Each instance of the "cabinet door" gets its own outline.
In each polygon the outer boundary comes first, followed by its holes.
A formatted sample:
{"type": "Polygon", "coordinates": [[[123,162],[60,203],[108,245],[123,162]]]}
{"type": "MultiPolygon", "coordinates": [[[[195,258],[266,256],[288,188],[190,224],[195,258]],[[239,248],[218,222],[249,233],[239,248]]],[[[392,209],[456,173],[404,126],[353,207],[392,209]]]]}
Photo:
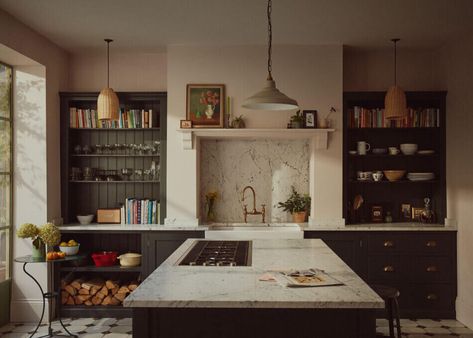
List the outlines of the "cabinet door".
{"type": "Polygon", "coordinates": [[[303,235],[307,238],[317,238],[321,239],[354,271],[364,279],[365,274],[365,270],[360,262],[362,254],[363,246],[362,238],[360,235],[349,232],[328,232],[308,231],[303,235]]]}
{"type": "Polygon", "coordinates": [[[147,234],[145,242],[146,248],[146,267],[144,273],[144,279],[155,270],[160,265],[188,238],[204,238],[204,231],[164,231],[162,232],[158,232],[147,234]]]}

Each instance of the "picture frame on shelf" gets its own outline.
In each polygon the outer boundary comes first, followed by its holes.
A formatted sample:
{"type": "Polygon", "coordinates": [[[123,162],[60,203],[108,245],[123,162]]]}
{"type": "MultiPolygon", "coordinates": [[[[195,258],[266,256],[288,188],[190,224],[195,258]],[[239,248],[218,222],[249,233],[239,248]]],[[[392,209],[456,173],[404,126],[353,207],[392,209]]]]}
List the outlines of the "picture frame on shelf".
{"type": "Polygon", "coordinates": [[[415,221],[419,221],[420,223],[420,216],[424,208],[422,208],[412,207],[412,211],[411,216],[412,214],[412,220],[415,221]]]}
{"type": "Polygon", "coordinates": [[[304,128],[317,128],[317,110],[303,110],[304,128]]]}
{"type": "Polygon", "coordinates": [[[373,205],[371,208],[371,221],[375,223],[382,223],[384,219],[383,216],[383,207],[379,205],[373,205]]]}
{"type": "Polygon", "coordinates": [[[403,203],[402,205],[401,203],[401,216],[404,221],[406,221],[411,220],[412,216],[411,215],[411,205],[407,203],[403,203]]]}
{"type": "Polygon", "coordinates": [[[192,127],[192,121],[190,120],[180,120],[180,128],[183,129],[191,129],[192,127]]]}
{"type": "Polygon", "coordinates": [[[186,107],[186,120],[191,121],[192,128],[224,128],[225,99],[225,84],[187,84],[186,107]]]}

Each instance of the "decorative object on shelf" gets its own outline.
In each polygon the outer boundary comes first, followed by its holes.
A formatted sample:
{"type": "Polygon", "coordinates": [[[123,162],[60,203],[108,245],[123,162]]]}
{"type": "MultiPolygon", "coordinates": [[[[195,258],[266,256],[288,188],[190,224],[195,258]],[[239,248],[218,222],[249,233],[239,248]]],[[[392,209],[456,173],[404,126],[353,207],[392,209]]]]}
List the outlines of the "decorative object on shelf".
{"type": "Polygon", "coordinates": [[[320,121],[320,128],[331,128],[332,122],[333,121],[329,118],[331,114],[331,113],[336,112],[336,109],[333,107],[331,107],[328,114],[323,118],[320,121]]]}
{"type": "Polygon", "coordinates": [[[102,208],[97,210],[97,223],[114,224],[120,224],[121,222],[120,208],[102,208]]]}
{"type": "Polygon", "coordinates": [[[357,144],[357,150],[359,155],[366,155],[368,151],[369,151],[371,147],[370,144],[364,141],[358,141],[357,144]]]}
{"type": "Polygon", "coordinates": [[[91,223],[94,217],[94,215],[93,214],[90,214],[86,215],[78,215],[76,216],[78,220],[81,225],[87,225],[91,223]]]}
{"type": "Polygon", "coordinates": [[[401,180],[405,174],[407,172],[404,170],[384,170],[384,174],[387,179],[391,182],[395,182],[401,180]]]}
{"type": "Polygon", "coordinates": [[[424,209],[425,208],[412,207],[411,218],[411,219],[415,221],[419,221],[421,220],[420,217],[424,209]]]}
{"type": "Polygon", "coordinates": [[[109,48],[110,42],[114,41],[108,38],[103,40],[107,43],[107,87],[101,90],[97,100],[97,111],[99,120],[115,120],[115,121],[119,119],[118,113],[119,109],[119,100],[116,94],[110,86],[109,81],[109,71],[110,67],[109,48]]]}
{"type": "Polygon", "coordinates": [[[360,221],[362,217],[362,210],[361,208],[364,202],[364,200],[362,196],[358,194],[354,197],[353,202],[349,202],[348,204],[348,208],[350,213],[350,223],[356,223],[360,221]]]}
{"type": "Polygon", "coordinates": [[[380,223],[383,222],[383,207],[378,205],[373,205],[371,208],[371,221],[376,223],[380,223]]]}
{"type": "Polygon", "coordinates": [[[303,114],[304,126],[306,128],[317,128],[317,110],[303,110],[303,114]]]}
{"type": "Polygon", "coordinates": [[[282,208],[283,210],[292,213],[293,223],[302,223],[306,221],[308,214],[310,210],[311,201],[311,197],[307,194],[302,195],[297,192],[294,186],[291,187],[292,191],[288,199],[284,202],[278,202],[278,208],[282,208]]]}
{"type": "Polygon", "coordinates": [[[418,146],[417,144],[409,143],[403,143],[405,144],[400,144],[400,148],[401,152],[405,155],[413,155],[417,152],[418,148],[418,146]]]}
{"type": "Polygon", "coordinates": [[[398,148],[394,147],[390,147],[388,148],[389,152],[389,155],[396,155],[400,153],[398,152],[400,152],[398,148]]]}
{"type": "Polygon", "coordinates": [[[357,151],[355,150],[350,150],[349,153],[351,155],[357,155],[357,151]]]}
{"type": "Polygon", "coordinates": [[[399,120],[404,118],[407,114],[407,103],[406,96],[404,92],[397,84],[397,42],[401,39],[395,38],[391,40],[394,45],[394,85],[389,88],[386,94],[385,99],[385,119],[390,120],[399,120]]]}
{"type": "Polygon", "coordinates": [[[360,181],[371,181],[373,178],[373,172],[371,171],[357,171],[357,180],[360,181]]]}
{"type": "Polygon", "coordinates": [[[382,171],[375,171],[377,172],[373,172],[372,176],[374,181],[379,182],[382,180],[383,176],[384,176],[382,171]]]}
{"type": "Polygon", "coordinates": [[[290,117],[290,124],[292,129],[299,129],[304,127],[304,123],[305,121],[304,117],[300,114],[300,110],[298,110],[295,114],[290,117]]]}
{"type": "Polygon", "coordinates": [[[268,0],[267,5],[268,33],[268,53],[267,68],[268,74],[265,87],[263,89],[252,96],[246,99],[242,106],[247,109],[264,110],[271,110],[275,111],[280,110],[289,110],[298,108],[297,102],[284,94],[277,89],[274,79],[272,77],[272,24],[271,19],[272,5],[272,1],[268,0]]]}
{"type": "Polygon", "coordinates": [[[59,229],[55,224],[51,223],[46,223],[46,224],[42,226],[39,230],[39,236],[43,242],[44,242],[47,247],[48,251],[52,251],[54,247],[55,246],[59,244],[61,239],[61,234],[59,229]]]}
{"type": "Polygon", "coordinates": [[[227,128],[231,128],[232,114],[232,103],[233,101],[231,97],[229,96],[227,96],[226,110],[226,114],[224,126],[227,128]]]}
{"type": "Polygon", "coordinates": [[[431,199],[426,197],[425,199],[424,197],[424,208],[420,215],[420,221],[423,223],[433,223],[435,218],[434,216],[435,216],[432,210],[431,209],[431,199]]]}
{"type": "Polygon", "coordinates": [[[186,120],[191,121],[193,127],[200,128],[223,128],[224,124],[225,102],[225,85],[221,84],[187,84],[187,105],[186,120]]]}
{"type": "Polygon", "coordinates": [[[245,122],[243,118],[243,115],[239,115],[241,116],[234,117],[231,123],[231,128],[241,129],[246,127],[245,122]]]}
{"type": "Polygon", "coordinates": [[[409,172],[407,175],[408,180],[416,182],[419,181],[427,181],[431,180],[435,178],[435,174],[432,172],[409,172]]]}
{"type": "Polygon", "coordinates": [[[113,251],[102,251],[100,252],[96,252],[91,254],[91,256],[94,262],[95,266],[100,267],[108,266],[112,266],[115,265],[118,254],[117,252],[113,251]]]}
{"type": "Polygon", "coordinates": [[[78,254],[80,246],[81,245],[74,240],[75,239],[71,239],[67,242],[61,242],[59,245],[59,250],[64,253],[65,253],[66,256],[70,256],[78,254]]]}
{"type": "Polygon", "coordinates": [[[180,128],[185,129],[193,128],[192,127],[192,121],[190,120],[180,120],[180,128]]]}
{"type": "Polygon", "coordinates": [[[138,253],[126,253],[117,257],[119,261],[121,266],[126,267],[133,267],[140,266],[141,264],[141,259],[142,255],[138,253]]]}
{"type": "Polygon", "coordinates": [[[385,222],[387,223],[391,223],[393,222],[393,218],[390,211],[386,211],[385,222]]]}
{"type": "Polygon", "coordinates": [[[206,209],[207,207],[206,219],[209,223],[215,221],[215,212],[214,210],[215,202],[218,196],[216,191],[212,191],[205,194],[206,201],[206,209]]]}
{"type": "Polygon", "coordinates": [[[45,255],[45,245],[40,236],[40,229],[36,225],[29,223],[23,223],[17,231],[17,237],[22,238],[32,238],[32,255],[33,259],[44,259],[45,255]]]}
{"type": "Polygon", "coordinates": [[[372,154],[378,155],[382,155],[387,153],[387,149],[385,148],[373,148],[372,150],[372,154]]]}
{"type": "Polygon", "coordinates": [[[433,150],[419,150],[417,153],[420,155],[432,155],[436,152],[433,150]]]}
{"type": "Polygon", "coordinates": [[[411,220],[411,205],[406,203],[404,204],[405,203],[401,204],[401,216],[402,220],[407,221],[411,220]]]}

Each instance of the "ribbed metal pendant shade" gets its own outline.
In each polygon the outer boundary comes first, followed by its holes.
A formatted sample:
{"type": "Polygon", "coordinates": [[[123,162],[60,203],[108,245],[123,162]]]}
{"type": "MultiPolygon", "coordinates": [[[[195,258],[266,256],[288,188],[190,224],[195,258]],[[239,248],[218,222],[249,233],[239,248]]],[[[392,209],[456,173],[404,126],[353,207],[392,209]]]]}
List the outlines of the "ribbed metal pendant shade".
{"type": "Polygon", "coordinates": [[[267,63],[268,71],[268,75],[265,87],[260,91],[245,100],[241,107],[257,110],[273,110],[271,111],[297,109],[298,105],[296,101],[290,98],[278,90],[271,74],[272,70],[272,25],[271,21],[272,1],[268,0],[267,8],[268,30],[268,59],[267,63]]]}
{"type": "Polygon", "coordinates": [[[97,112],[99,120],[119,120],[119,115],[118,113],[119,109],[119,101],[118,97],[111,87],[109,87],[109,44],[114,40],[108,39],[104,39],[107,43],[107,87],[101,90],[97,102],[97,112]]]}
{"type": "Polygon", "coordinates": [[[397,84],[397,54],[396,45],[399,39],[394,39],[390,40],[394,43],[394,85],[389,88],[386,94],[385,99],[385,119],[390,120],[398,120],[404,118],[407,114],[407,103],[406,96],[404,92],[397,84]]]}

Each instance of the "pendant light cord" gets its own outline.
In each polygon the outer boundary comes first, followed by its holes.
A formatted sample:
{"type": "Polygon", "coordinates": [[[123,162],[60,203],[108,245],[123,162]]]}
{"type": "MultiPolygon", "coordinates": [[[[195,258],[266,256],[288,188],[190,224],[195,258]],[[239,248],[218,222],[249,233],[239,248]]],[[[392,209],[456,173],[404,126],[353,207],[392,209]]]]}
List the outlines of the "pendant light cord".
{"type": "Polygon", "coordinates": [[[268,69],[268,80],[272,80],[272,25],[271,20],[272,4],[272,0],[268,0],[267,9],[268,29],[268,61],[267,65],[268,69]]]}
{"type": "Polygon", "coordinates": [[[105,42],[107,42],[107,88],[110,88],[109,83],[109,65],[110,61],[109,56],[109,48],[110,42],[114,42],[113,41],[112,39],[104,39],[105,42]]]}
{"type": "Polygon", "coordinates": [[[394,84],[397,85],[397,42],[401,39],[395,38],[391,40],[394,44],[394,84]]]}

